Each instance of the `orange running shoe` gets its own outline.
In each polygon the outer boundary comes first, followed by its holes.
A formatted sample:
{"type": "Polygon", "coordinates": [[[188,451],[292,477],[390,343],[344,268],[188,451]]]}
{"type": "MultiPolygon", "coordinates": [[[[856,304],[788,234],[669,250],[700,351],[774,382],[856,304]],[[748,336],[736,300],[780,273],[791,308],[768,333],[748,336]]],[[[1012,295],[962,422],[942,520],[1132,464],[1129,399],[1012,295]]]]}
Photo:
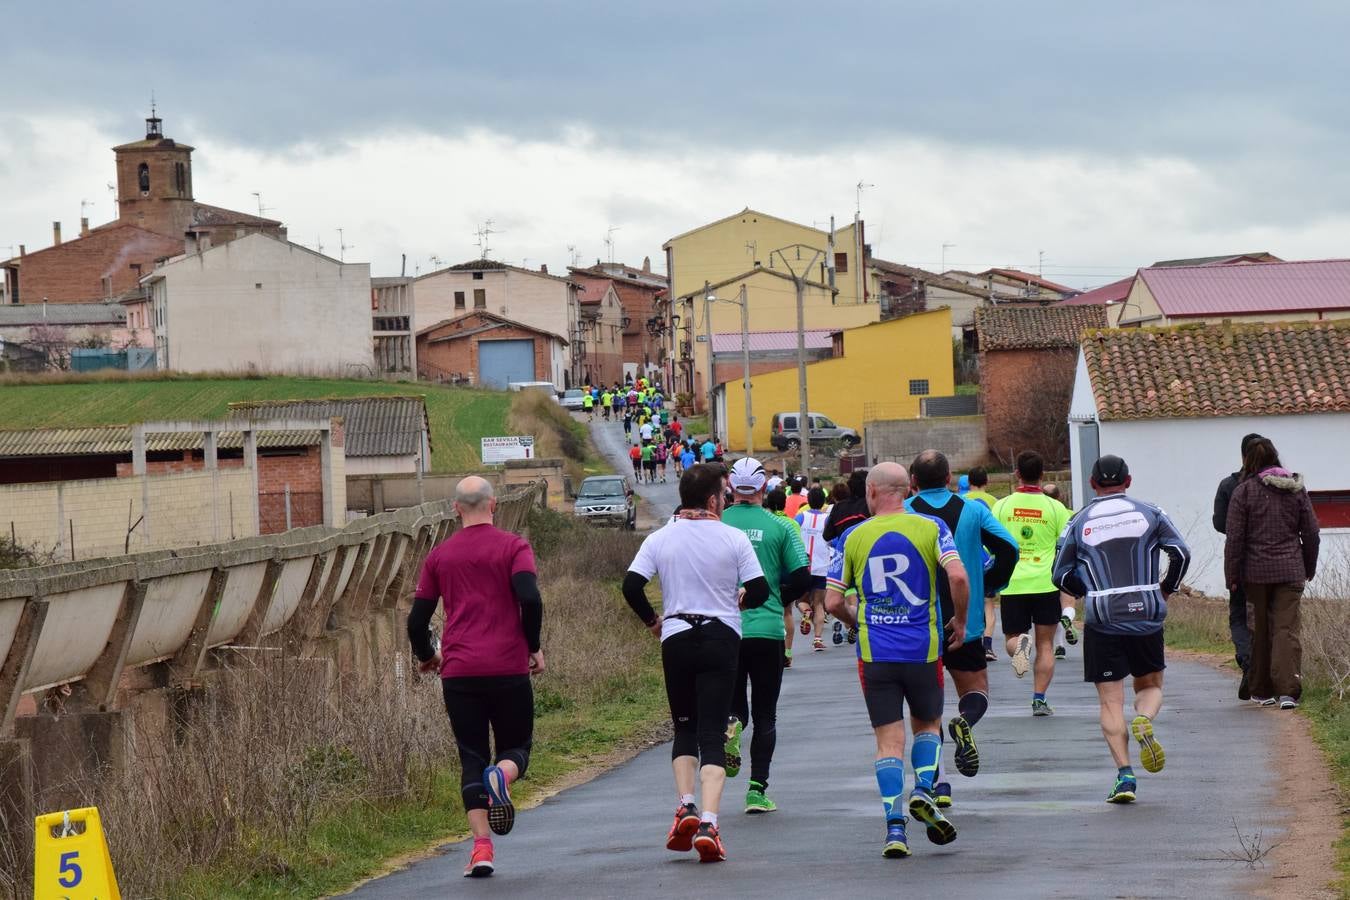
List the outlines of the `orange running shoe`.
{"type": "Polygon", "coordinates": [[[708,863],[726,861],[726,852],[717,827],[709,822],[702,822],[699,827],[694,842],[694,849],[698,852],[701,863],[708,863]]]}
{"type": "Polygon", "coordinates": [[[470,861],[466,866],[463,875],[468,878],[479,878],[491,876],[494,872],[493,847],[490,842],[475,842],[470,861]]]}
{"type": "Polygon", "coordinates": [[[668,850],[679,852],[687,852],[693,848],[694,835],[698,830],[700,822],[700,816],[696,806],[691,803],[678,807],[676,811],[673,824],[668,835],[666,846],[668,850]]]}

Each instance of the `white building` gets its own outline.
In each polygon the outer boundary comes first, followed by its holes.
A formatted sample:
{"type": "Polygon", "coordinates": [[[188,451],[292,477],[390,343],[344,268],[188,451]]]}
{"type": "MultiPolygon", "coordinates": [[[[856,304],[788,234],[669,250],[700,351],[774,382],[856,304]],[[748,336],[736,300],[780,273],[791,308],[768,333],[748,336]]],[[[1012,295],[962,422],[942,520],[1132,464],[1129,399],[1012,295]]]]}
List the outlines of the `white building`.
{"type": "Polygon", "coordinates": [[[253,371],[290,374],[373,375],[372,299],[369,263],[346,264],[292,243],[257,232],[215,247],[189,247],[188,253],[167,261],[141,280],[148,289],[148,311],[154,330],[158,369],[179,371],[253,371]]]}
{"type": "Polygon", "coordinates": [[[545,332],[566,337],[564,369],[561,380],[555,379],[555,386],[561,389],[581,380],[582,374],[577,371],[579,360],[573,360],[570,347],[581,339],[577,282],[570,279],[548,274],[546,266],[536,271],[492,260],[480,259],[448,267],[416,278],[414,286],[414,331],[420,333],[435,325],[476,311],[485,312],[545,332]]]}
{"type": "Polygon", "coordinates": [[[1171,516],[1194,552],[1187,583],[1208,594],[1224,596],[1223,537],[1212,526],[1213,500],[1219,480],[1240,468],[1240,439],[1255,432],[1272,439],[1286,467],[1303,475],[1322,529],[1321,562],[1308,592],[1335,595],[1350,575],[1350,468],[1346,464],[1346,445],[1350,438],[1350,322],[1316,324],[1208,325],[1161,329],[1102,330],[1082,344],[1069,416],[1075,499],[1090,497],[1089,474],[1096,457],[1110,453],[1126,459],[1133,478],[1132,494],[1160,505],[1171,516]]]}

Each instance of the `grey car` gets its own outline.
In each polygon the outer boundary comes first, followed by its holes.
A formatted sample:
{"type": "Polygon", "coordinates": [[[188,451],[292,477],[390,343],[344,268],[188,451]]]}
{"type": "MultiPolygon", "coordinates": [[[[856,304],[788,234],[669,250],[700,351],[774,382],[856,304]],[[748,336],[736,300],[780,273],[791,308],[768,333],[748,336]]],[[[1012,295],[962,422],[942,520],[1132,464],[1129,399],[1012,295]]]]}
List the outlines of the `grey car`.
{"type": "Polygon", "coordinates": [[[575,498],[574,514],[576,518],[597,524],[612,525],[634,530],[636,526],[636,501],[625,477],[613,475],[588,477],[583,482],[575,498]]]}
{"type": "MultiPolygon", "coordinates": [[[[861,442],[858,433],[853,429],[837,425],[826,416],[812,411],[809,415],[810,421],[810,435],[813,443],[838,441],[848,448],[861,442]]],[[[800,446],[800,431],[798,426],[799,412],[780,412],[773,415],[771,425],[771,445],[779,451],[793,450],[800,446]]]]}
{"type": "Polygon", "coordinates": [[[581,411],[584,407],[584,400],[585,392],[580,389],[573,388],[565,391],[561,399],[561,405],[570,411],[581,411]]]}

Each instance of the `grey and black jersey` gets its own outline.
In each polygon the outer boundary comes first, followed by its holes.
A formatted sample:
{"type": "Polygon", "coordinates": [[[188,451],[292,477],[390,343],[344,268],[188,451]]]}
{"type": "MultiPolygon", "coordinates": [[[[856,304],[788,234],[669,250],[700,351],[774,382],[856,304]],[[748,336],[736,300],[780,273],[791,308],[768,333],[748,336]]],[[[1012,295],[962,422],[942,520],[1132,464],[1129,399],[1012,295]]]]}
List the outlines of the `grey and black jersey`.
{"type": "Polygon", "coordinates": [[[1098,631],[1119,634],[1153,633],[1161,628],[1167,612],[1163,594],[1177,590],[1190,562],[1190,550],[1171,520],[1160,508],[1120,493],[1094,498],[1068,522],[1051,576],[1057,588],[1085,600],[1085,622],[1098,631]],[[1164,552],[1169,558],[1168,570],[1160,585],[1160,557],[1164,552]]]}

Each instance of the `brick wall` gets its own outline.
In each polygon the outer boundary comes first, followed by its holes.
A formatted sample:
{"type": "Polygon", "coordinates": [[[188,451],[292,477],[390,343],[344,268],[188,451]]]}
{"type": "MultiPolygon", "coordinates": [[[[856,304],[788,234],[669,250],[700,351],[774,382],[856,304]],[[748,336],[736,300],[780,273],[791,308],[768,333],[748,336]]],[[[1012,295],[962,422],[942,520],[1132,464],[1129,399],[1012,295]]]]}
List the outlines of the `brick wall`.
{"type": "Polygon", "coordinates": [[[426,363],[432,376],[447,376],[454,373],[470,377],[476,383],[478,378],[479,344],[485,341],[500,340],[531,339],[534,343],[534,380],[551,381],[550,338],[538,332],[512,325],[502,325],[489,331],[459,339],[433,342],[433,339],[447,337],[495,323],[494,319],[470,313],[418,337],[416,354],[419,364],[426,363]]]}
{"type": "Polygon", "coordinates": [[[1076,361],[1076,350],[1000,350],[980,353],[982,402],[987,422],[988,447],[994,457],[1009,465],[1021,451],[1029,449],[1039,452],[1052,464],[1068,458],[1067,417],[1071,399],[1076,361]]]}
{"type": "Polygon", "coordinates": [[[27,254],[19,265],[19,298],[22,303],[40,303],[45,298],[50,302],[98,302],[110,295],[133,289],[138,283],[138,272],[131,267],[139,263],[141,275],[152,273],[155,259],[182,254],[184,242],[137,229],[113,225],[92,231],[87,237],[69,240],[57,246],[27,254]],[[103,277],[111,278],[110,289],[103,284],[103,277]]]}
{"type": "Polygon", "coordinates": [[[954,470],[964,469],[985,463],[987,456],[986,425],[984,416],[925,418],[870,421],[864,425],[864,445],[868,466],[883,461],[897,461],[907,466],[917,454],[926,449],[937,449],[945,454],[954,470]]]}

